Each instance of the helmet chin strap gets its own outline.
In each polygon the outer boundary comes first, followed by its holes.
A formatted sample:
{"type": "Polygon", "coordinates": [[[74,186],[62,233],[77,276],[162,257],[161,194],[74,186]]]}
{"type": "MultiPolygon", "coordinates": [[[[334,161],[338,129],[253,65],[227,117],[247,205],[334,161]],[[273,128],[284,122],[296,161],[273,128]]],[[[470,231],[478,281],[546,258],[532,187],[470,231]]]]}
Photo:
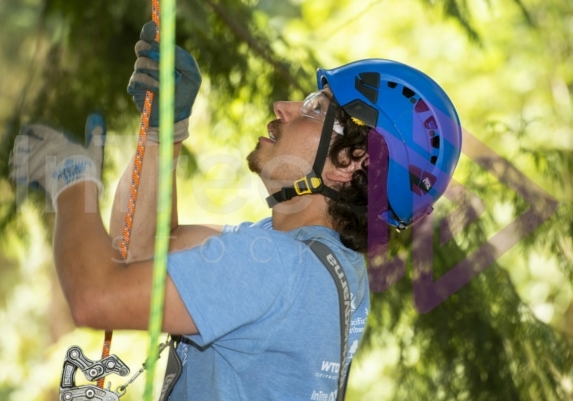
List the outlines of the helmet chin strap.
{"type": "Polygon", "coordinates": [[[292,186],[287,186],[280,188],[282,189],[266,198],[268,206],[272,207],[281,202],[287,201],[295,197],[310,194],[320,194],[334,200],[338,199],[338,192],[324,184],[321,175],[328,153],[334,125],[336,104],[332,98],[328,108],[322,130],[319,144],[313,167],[310,173],[303,177],[294,181],[292,186]]]}

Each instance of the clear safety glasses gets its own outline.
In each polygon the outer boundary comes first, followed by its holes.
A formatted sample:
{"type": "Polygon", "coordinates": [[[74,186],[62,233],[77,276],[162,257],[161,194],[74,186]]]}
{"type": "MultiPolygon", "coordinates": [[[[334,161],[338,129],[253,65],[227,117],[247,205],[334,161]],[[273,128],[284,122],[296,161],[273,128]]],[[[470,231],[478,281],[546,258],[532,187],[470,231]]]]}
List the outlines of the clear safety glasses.
{"type": "MultiPolygon", "coordinates": [[[[326,116],[330,101],[329,97],[322,91],[318,91],[310,94],[304,99],[300,110],[300,114],[305,117],[307,117],[322,123],[325,121],[326,116]]],[[[338,134],[343,135],[343,128],[341,124],[335,120],[333,130],[338,134]]]]}

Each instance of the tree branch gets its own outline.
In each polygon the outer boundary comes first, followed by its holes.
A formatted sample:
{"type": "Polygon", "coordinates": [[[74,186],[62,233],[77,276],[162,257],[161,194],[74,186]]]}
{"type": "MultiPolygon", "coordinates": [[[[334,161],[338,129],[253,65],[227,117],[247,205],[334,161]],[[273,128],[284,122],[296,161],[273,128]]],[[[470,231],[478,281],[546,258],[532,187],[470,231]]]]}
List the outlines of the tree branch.
{"type": "Polygon", "coordinates": [[[259,43],[259,41],[250,33],[248,29],[239,23],[237,19],[227,14],[221,5],[211,0],[205,0],[207,4],[211,7],[216,14],[229,28],[233,33],[242,40],[257,54],[268,63],[273,66],[276,72],[295,87],[303,93],[305,90],[285,66],[285,64],[277,60],[269,49],[259,43]]]}

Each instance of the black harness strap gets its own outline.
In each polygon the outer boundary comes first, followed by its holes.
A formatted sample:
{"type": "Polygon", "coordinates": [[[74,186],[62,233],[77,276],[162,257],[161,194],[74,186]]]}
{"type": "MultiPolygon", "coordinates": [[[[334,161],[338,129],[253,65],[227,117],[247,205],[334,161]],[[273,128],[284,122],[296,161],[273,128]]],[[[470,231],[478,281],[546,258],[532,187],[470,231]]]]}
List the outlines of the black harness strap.
{"type": "Polygon", "coordinates": [[[311,172],[305,176],[295,181],[291,187],[284,187],[279,191],[269,196],[266,200],[269,207],[272,207],[281,202],[289,200],[296,196],[319,193],[334,200],[338,199],[338,192],[324,184],[321,177],[323,168],[327,158],[335,119],[336,102],[333,98],[329,104],[325,118],[317,151],[313,167],[311,172]]]}
{"type": "Polygon", "coordinates": [[[343,269],[335,255],[328,246],[321,242],[314,240],[306,240],[305,242],[313,251],[322,262],[331,275],[336,285],[339,299],[340,319],[340,325],[341,351],[338,386],[337,401],[343,401],[345,397],[346,387],[351,364],[348,365],[348,369],[346,369],[346,362],[347,356],[351,314],[351,306],[350,291],[347,279],[343,269]]]}
{"type": "Polygon", "coordinates": [[[169,350],[168,358],[165,373],[163,384],[158,401],[167,401],[167,400],[182,372],[182,363],[177,353],[176,349],[183,336],[177,335],[172,335],[168,344],[169,350]]]}

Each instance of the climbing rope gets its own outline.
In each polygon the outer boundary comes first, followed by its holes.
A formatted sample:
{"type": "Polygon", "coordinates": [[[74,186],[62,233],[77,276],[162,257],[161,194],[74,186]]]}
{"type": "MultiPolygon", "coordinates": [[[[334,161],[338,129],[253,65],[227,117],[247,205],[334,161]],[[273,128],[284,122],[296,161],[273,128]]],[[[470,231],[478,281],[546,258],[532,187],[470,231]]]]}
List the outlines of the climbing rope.
{"type": "Polygon", "coordinates": [[[173,134],[175,83],[175,45],[175,26],[176,0],[162,0],[160,55],[160,90],[161,94],[159,108],[160,125],[159,164],[159,179],[157,193],[157,218],[153,273],[153,283],[150,307],[148,360],[144,400],[151,401],[155,366],[159,352],[157,345],[162,326],[167,260],[171,227],[173,176],[173,134]]]}
{"type": "MultiPolygon", "coordinates": [[[[130,191],[130,196],[128,202],[128,207],[124,221],[124,226],[122,232],[122,241],[120,245],[120,251],[123,258],[127,260],[129,246],[135,211],[139,188],[139,181],[144,157],[152,105],[154,96],[154,92],[147,91],[141,116],[139,133],[132,174],[132,179],[130,191]]],[[[152,18],[158,27],[156,34],[155,40],[159,42],[160,34],[159,28],[160,26],[160,9],[159,0],[152,0],[152,18]]]]}
{"type": "MultiPolygon", "coordinates": [[[[160,0],[152,0],[152,19],[158,27],[155,40],[160,43],[160,90],[162,94],[159,107],[160,113],[159,180],[158,199],[157,229],[153,275],[153,284],[150,309],[149,330],[150,337],[148,353],[149,357],[145,367],[148,370],[144,396],[144,400],[150,401],[153,394],[153,381],[155,366],[159,351],[157,345],[161,329],[164,299],[164,289],[171,217],[172,179],[173,150],[172,145],[173,139],[173,120],[174,78],[172,72],[174,68],[175,14],[175,0],[162,0],[164,13],[160,14],[160,0]],[[165,39],[160,41],[160,36],[165,39]]],[[[147,91],[141,116],[137,147],[135,153],[129,199],[122,232],[122,240],[120,244],[120,251],[123,258],[127,259],[139,189],[140,178],[142,170],[150,118],[154,96],[153,92],[147,91]]],[[[113,331],[106,331],[102,348],[102,359],[108,357],[110,353],[113,331]]],[[[103,388],[105,379],[101,378],[97,383],[98,388],[103,388]]]]}
{"type": "MultiPolygon", "coordinates": [[[[141,116],[140,123],[140,128],[132,172],[132,178],[127,210],[124,220],[124,226],[122,232],[122,240],[120,244],[120,251],[124,260],[127,259],[130,240],[139,188],[139,182],[142,169],[151,112],[154,95],[152,91],[147,91],[141,116]]],[[[105,331],[101,357],[103,359],[109,356],[113,334],[112,330],[105,331]]],[[[159,0],[152,0],[152,19],[159,27],[160,21],[160,9],[159,0]]],[[[97,381],[97,385],[100,389],[104,387],[105,378],[102,378],[97,381]]],[[[155,39],[159,41],[159,29],[155,39]]]]}

